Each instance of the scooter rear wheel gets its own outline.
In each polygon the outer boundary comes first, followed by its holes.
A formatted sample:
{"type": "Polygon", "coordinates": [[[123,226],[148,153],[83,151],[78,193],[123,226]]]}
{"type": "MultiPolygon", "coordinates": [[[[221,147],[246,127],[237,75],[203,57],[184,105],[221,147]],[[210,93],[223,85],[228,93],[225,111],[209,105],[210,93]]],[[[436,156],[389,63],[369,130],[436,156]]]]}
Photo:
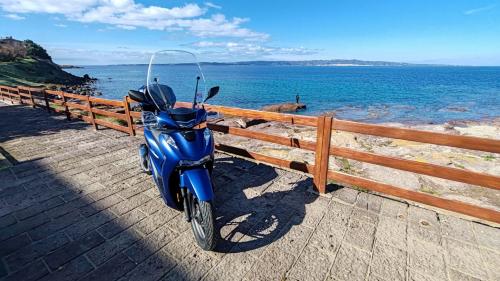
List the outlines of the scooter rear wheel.
{"type": "Polygon", "coordinates": [[[192,208],[192,217],[191,224],[194,235],[197,243],[203,250],[207,250],[209,251],[214,249],[216,245],[215,219],[214,212],[213,203],[210,201],[200,201],[193,197],[192,208]]]}

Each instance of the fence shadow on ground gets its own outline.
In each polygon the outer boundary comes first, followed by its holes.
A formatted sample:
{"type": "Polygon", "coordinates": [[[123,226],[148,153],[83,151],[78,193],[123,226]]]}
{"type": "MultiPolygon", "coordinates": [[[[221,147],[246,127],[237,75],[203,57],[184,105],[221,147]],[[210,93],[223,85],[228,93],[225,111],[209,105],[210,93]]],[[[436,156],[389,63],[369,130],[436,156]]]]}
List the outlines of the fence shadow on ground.
{"type": "Polygon", "coordinates": [[[22,137],[32,137],[60,132],[60,131],[69,129],[74,130],[82,130],[88,128],[89,125],[79,120],[72,120],[72,122],[58,122],[55,120],[62,120],[64,117],[60,114],[49,113],[41,109],[34,110],[26,105],[9,105],[7,106],[0,101],[0,109],[2,118],[0,121],[1,131],[0,138],[0,142],[2,142],[22,137]],[[24,124],[29,124],[29,126],[24,126],[21,131],[16,125],[21,122],[24,124]]]}

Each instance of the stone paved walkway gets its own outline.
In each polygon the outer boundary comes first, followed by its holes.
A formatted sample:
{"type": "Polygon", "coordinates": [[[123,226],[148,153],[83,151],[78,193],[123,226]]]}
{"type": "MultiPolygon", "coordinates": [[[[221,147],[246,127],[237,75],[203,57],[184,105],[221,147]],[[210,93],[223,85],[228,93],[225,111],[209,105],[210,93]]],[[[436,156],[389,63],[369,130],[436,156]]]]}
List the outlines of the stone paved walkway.
{"type": "Polygon", "coordinates": [[[500,233],[498,229],[373,195],[345,188],[338,189],[325,198],[307,191],[312,180],[301,175],[217,153],[216,169],[217,223],[222,237],[216,252],[203,252],[195,245],[189,225],[183,221],[183,215],[164,206],[151,179],[138,169],[136,148],[142,140],[109,130],[94,131],[90,126],[78,121],[69,122],[38,109],[21,106],[0,106],[0,147],[12,166],[3,165],[0,174],[0,280],[286,280],[500,280],[500,233]]]}

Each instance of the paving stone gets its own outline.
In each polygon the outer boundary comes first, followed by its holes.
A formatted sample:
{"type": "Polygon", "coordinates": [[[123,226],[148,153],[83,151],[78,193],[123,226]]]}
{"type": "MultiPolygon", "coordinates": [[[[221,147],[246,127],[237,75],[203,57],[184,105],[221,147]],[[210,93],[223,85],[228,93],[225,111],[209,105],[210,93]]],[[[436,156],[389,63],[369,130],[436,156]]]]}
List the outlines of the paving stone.
{"type": "Polygon", "coordinates": [[[446,279],[446,270],[444,255],[444,248],[436,244],[409,238],[408,242],[409,262],[409,266],[413,269],[419,273],[422,273],[426,275],[441,279],[446,279]]]}
{"type": "Polygon", "coordinates": [[[116,214],[121,215],[141,205],[146,203],[147,201],[151,200],[151,198],[143,194],[138,194],[134,196],[125,201],[123,201],[120,203],[111,207],[110,210],[116,214]]]}
{"type": "Polygon", "coordinates": [[[482,224],[475,223],[473,226],[477,241],[478,244],[491,249],[495,249],[500,252],[500,240],[499,229],[497,228],[490,227],[482,224]]]}
{"type": "Polygon", "coordinates": [[[366,252],[344,243],[339,250],[335,259],[333,266],[330,271],[329,280],[365,280],[367,273],[370,259],[370,255],[366,252]]]}
{"type": "Polygon", "coordinates": [[[117,195],[121,196],[122,198],[127,199],[138,194],[143,192],[151,188],[152,188],[152,184],[151,184],[148,182],[141,182],[143,183],[139,183],[132,185],[132,186],[117,193],[117,195]]]}
{"type": "Polygon", "coordinates": [[[138,265],[131,271],[119,280],[130,280],[153,281],[157,280],[160,278],[173,268],[176,264],[175,259],[161,251],[152,255],[146,260],[138,265]]]}
{"type": "Polygon", "coordinates": [[[375,236],[377,241],[393,246],[402,250],[407,250],[407,239],[406,235],[407,227],[406,222],[392,217],[381,216],[379,223],[377,227],[375,236]]]}
{"type": "Polygon", "coordinates": [[[98,232],[104,237],[109,239],[122,231],[126,230],[131,226],[139,222],[147,216],[137,209],[135,209],[127,213],[120,217],[105,224],[99,228],[98,227],[98,232]]]}
{"type": "Polygon", "coordinates": [[[65,232],[69,235],[70,238],[75,239],[91,231],[112,220],[116,217],[113,213],[103,211],[81,220],[67,228],[66,228],[65,232]]]}
{"type": "Polygon", "coordinates": [[[207,252],[200,249],[196,249],[195,251],[186,256],[182,262],[177,264],[177,266],[164,277],[160,280],[172,280],[170,281],[184,280],[188,281],[193,280],[199,280],[212,268],[220,261],[218,258],[213,255],[211,255],[207,252]]]}
{"type": "MultiPolygon", "coordinates": [[[[181,233],[189,229],[191,229],[191,224],[187,222],[186,221],[183,213],[182,213],[178,211],[170,210],[174,212],[174,216],[170,219],[168,220],[167,225],[170,229],[177,233],[181,233]]],[[[162,212],[164,211],[159,211],[162,212]]]]}
{"type": "Polygon", "coordinates": [[[142,241],[136,243],[125,252],[131,259],[137,263],[139,263],[153,253],[159,250],[168,243],[172,241],[176,235],[168,227],[164,226],[156,230],[149,235],[142,241]]]}
{"type": "Polygon", "coordinates": [[[472,223],[468,221],[455,217],[448,215],[440,214],[439,217],[440,218],[441,230],[443,236],[447,236],[454,239],[464,241],[471,243],[476,243],[476,241],[472,227],[472,223]]]}
{"type": "Polygon", "coordinates": [[[357,207],[353,209],[353,214],[351,215],[355,217],[359,220],[370,223],[375,225],[376,224],[378,223],[379,218],[377,214],[364,209],[361,209],[357,207]]]}
{"type": "Polygon", "coordinates": [[[137,208],[141,210],[141,211],[149,215],[161,210],[163,211],[164,210],[169,207],[166,207],[163,201],[159,200],[153,199],[142,205],[137,208]]]}
{"type": "Polygon", "coordinates": [[[243,252],[237,252],[230,255],[226,255],[218,265],[208,273],[208,275],[202,280],[211,281],[226,281],[241,280],[246,273],[250,270],[257,259],[251,255],[247,253],[243,252]]]}
{"type": "Polygon", "coordinates": [[[500,254],[497,250],[497,252],[487,249],[483,248],[480,248],[480,251],[483,257],[485,268],[488,273],[490,279],[493,280],[500,280],[500,270],[499,272],[500,264],[500,254]]]}
{"type": "Polygon", "coordinates": [[[49,222],[36,228],[32,229],[29,233],[31,238],[35,241],[40,240],[60,230],[81,220],[81,215],[77,211],[71,212],[73,213],[68,213],[49,222]]]}
{"type": "MultiPolygon", "coordinates": [[[[480,281],[481,279],[473,277],[463,273],[456,270],[451,269],[449,272],[449,280],[454,281],[480,281]]],[[[494,280],[499,280],[497,279],[491,279],[494,280]]]]}
{"type": "Polygon", "coordinates": [[[71,241],[69,239],[62,231],[57,233],[37,242],[28,245],[20,249],[14,253],[5,258],[5,260],[9,267],[12,271],[16,271],[32,261],[47,254],[71,241]]]}
{"type": "Polygon", "coordinates": [[[110,207],[119,203],[123,201],[123,200],[120,196],[116,195],[111,195],[109,196],[104,198],[100,200],[94,202],[80,209],[80,213],[86,217],[90,216],[110,207]]]}
{"type": "Polygon", "coordinates": [[[277,250],[273,251],[269,251],[264,254],[261,259],[257,260],[251,270],[245,275],[245,279],[252,280],[283,280],[287,271],[292,265],[295,259],[294,255],[293,255],[277,250]]]}
{"type": "Polygon", "coordinates": [[[410,206],[408,210],[409,215],[408,216],[408,237],[415,238],[440,245],[442,244],[441,237],[441,227],[435,212],[418,207],[410,206]]]}
{"type": "Polygon", "coordinates": [[[442,281],[449,280],[445,277],[437,277],[433,275],[426,275],[413,270],[409,270],[409,280],[412,281],[442,281]]]}
{"type": "Polygon", "coordinates": [[[41,260],[37,260],[14,273],[5,277],[4,281],[21,281],[19,280],[25,281],[38,280],[42,277],[50,273],[49,272],[49,271],[45,265],[41,260]]]}
{"type": "Polygon", "coordinates": [[[180,234],[173,240],[162,248],[162,251],[166,253],[170,256],[174,257],[178,260],[183,260],[185,256],[194,251],[198,247],[190,230],[186,230],[186,231],[180,234]]]}
{"type": "Polygon", "coordinates": [[[70,281],[79,279],[86,274],[92,270],[93,270],[93,267],[84,256],[80,256],[64,265],[59,267],[49,275],[45,276],[41,281],[70,281]]]}
{"type": "Polygon", "coordinates": [[[355,205],[360,208],[366,210],[373,212],[377,214],[380,213],[383,200],[381,197],[371,194],[363,192],[358,195],[355,205]]]}
{"type": "MultiPolygon", "coordinates": [[[[144,234],[146,235],[152,232],[158,228],[164,225],[169,221],[175,216],[177,215],[174,211],[169,209],[164,209],[166,210],[161,210],[151,215],[140,222],[136,224],[135,228],[140,231],[144,234]]],[[[186,222],[183,223],[187,224],[186,222]]]]}
{"type": "Polygon", "coordinates": [[[366,251],[370,251],[372,250],[375,234],[375,229],[376,229],[374,225],[360,220],[351,218],[348,227],[347,232],[345,237],[345,241],[362,249],[366,251]]]}
{"type": "Polygon", "coordinates": [[[337,198],[346,203],[350,204],[354,204],[356,201],[359,192],[353,189],[347,188],[341,188],[337,190],[336,190],[333,192],[332,193],[333,197],[337,198]]]}
{"type": "Polygon", "coordinates": [[[340,221],[323,220],[314,232],[310,238],[309,243],[319,249],[330,252],[335,253],[340,246],[347,228],[348,222],[339,220],[340,221]]]}
{"type": "Polygon", "coordinates": [[[292,219],[289,224],[278,236],[279,238],[268,246],[269,249],[283,251],[291,254],[297,256],[307,243],[310,236],[313,231],[313,229],[298,224],[292,219]]]}
{"type": "Polygon", "coordinates": [[[470,275],[485,279],[487,275],[484,269],[484,265],[482,261],[481,255],[477,247],[467,243],[461,242],[451,239],[446,239],[446,244],[449,255],[450,266],[455,269],[459,270],[470,275]]]}
{"type": "Polygon", "coordinates": [[[314,198],[304,205],[300,206],[301,210],[299,214],[303,215],[302,221],[300,222],[302,225],[314,228],[319,222],[322,218],[326,211],[329,203],[328,199],[320,197],[315,198],[314,199],[315,195],[307,195],[303,197],[310,197],[314,198]]]}
{"type": "Polygon", "coordinates": [[[97,246],[106,240],[96,232],[92,232],[84,236],[79,239],[69,243],[48,255],[44,258],[48,266],[52,269],[56,269],[65,263],[77,257],[93,248],[97,246]]]}
{"type": "Polygon", "coordinates": [[[93,199],[89,197],[84,196],[75,199],[64,204],[56,207],[45,212],[50,218],[54,219],[64,215],[75,211],[93,202],[93,199]]]}
{"type": "Polygon", "coordinates": [[[406,261],[407,253],[404,251],[386,244],[377,243],[374,248],[370,269],[375,275],[382,276],[388,280],[406,280],[406,261]]]}
{"type": "Polygon", "coordinates": [[[141,234],[134,230],[131,229],[124,231],[115,236],[111,239],[97,246],[88,252],[87,255],[92,262],[96,265],[99,265],[105,262],[112,257],[128,248],[132,245],[137,241],[142,238],[141,234]]]}
{"type": "Polygon", "coordinates": [[[102,281],[115,280],[119,278],[128,272],[135,268],[136,264],[125,255],[119,254],[114,257],[93,271],[82,278],[83,280],[102,281]]]}
{"type": "Polygon", "coordinates": [[[41,214],[34,216],[23,221],[17,222],[16,224],[10,225],[4,229],[0,232],[0,241],[2,241],[22,233],[30,230],[49,221],[49,219],[45,214],[41,213],[41,214]]]}
{"type": "Polygon", "coordinates": [[[289,271],[286,276],[286,280],[324,280],[328,273],[330,267],[334,261],[335,255],[335,251],[331,251],[317,248],[314,244],[308,244],[299,256],[297,261],[289,271]]]}
{"type": "Polygon", "coordinates": [[[19,235],[3,241],[4,242],[0,242],[0,258],[5,256],[21,248],[26,245],[31,243],[31,239],[29,237],[26,233],[22,233],[24,234],[19,235]]]}
{"type": "Polygon", "coordinates": [[[57,197],[53,197],[53,198],[47,200],[31,206],[22,210],[16,212],[15,214],[18,219],[21,220],[31,217],[49,209],[53,208],[60,205],[64,203],[64,202],[61,198],[57,197]]]}
{"type": "Polygon", "coordinates": [[[0,278],[1,278],[7,275],[8,273],[6,267],[4,263],[0,261],[0,278]]]}

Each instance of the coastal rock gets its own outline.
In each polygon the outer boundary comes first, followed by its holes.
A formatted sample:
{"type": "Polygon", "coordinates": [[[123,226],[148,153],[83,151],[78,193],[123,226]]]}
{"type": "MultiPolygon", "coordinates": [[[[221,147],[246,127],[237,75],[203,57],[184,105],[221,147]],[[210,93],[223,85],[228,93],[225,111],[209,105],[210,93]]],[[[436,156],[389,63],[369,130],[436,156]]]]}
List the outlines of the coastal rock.
{"type": "Polygon", "coordinates": [[[280,103],[282,104],[277,104],[265,106],[261,109],[264,111],[277,112],[296,112],[300,110],[306,109],[306,105],[301,103],[280,103]]]}

